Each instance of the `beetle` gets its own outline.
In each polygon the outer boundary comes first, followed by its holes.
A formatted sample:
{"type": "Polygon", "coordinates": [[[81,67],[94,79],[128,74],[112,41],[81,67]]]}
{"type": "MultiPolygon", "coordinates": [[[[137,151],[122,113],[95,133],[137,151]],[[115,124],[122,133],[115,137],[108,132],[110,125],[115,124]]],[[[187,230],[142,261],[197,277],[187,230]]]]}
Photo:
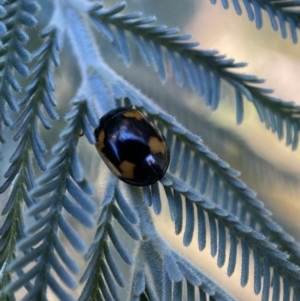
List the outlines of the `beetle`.
{"type": "Polygon", "coordinates": [[[163,177],[169,167],[170,159],[170,151],[166,140],[160,130],[139,111],[131,107],[121,107],[111,110],[100,118],[99,125],[94,132],[96,142],[95,147],[105,163],[115,176],[126,183],[136,186],[147,186],[153,184],[163,177]]]}

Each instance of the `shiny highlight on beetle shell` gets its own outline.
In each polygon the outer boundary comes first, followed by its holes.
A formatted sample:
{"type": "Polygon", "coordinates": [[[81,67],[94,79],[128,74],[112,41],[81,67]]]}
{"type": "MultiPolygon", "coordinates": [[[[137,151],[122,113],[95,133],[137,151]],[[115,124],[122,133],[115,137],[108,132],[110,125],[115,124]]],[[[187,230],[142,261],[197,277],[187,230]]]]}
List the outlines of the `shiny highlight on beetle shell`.
{"type": "Polygon", "coordinates": [[[123,107],[112,110],[103,116],[99,121],[99,125],[95,130],[96,148],[102,158],[110,170],[121,180],[129,184],[137,186],[145,186],[153,184],[163,177],[168,168],[170,160],[170,155],[168,146],[166,140],[163,135],[156,126],[149,121],[142,113],[131,107],[123,107]]]}

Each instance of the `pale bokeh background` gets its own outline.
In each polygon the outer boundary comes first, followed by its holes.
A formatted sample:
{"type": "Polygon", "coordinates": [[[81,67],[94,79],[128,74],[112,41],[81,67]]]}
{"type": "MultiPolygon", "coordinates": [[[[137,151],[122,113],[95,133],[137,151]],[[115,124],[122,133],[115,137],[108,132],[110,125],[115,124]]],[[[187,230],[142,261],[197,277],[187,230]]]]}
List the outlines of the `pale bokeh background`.
{"type": "MultiPolygon", "coordinates": [[[[224,10],[220,2],[215,5],[202,1],[197,10],[197,16],[190,21],[184,32],[193,32],[193,40],[200,41],[200,49],[215,49],[239,61],[249,62],[243,73],[253,74],[266,79],[264,86],[275,90],[274,96],[300,104],[299,76],[300,72],[300,44],[294,45],[289,37],[284,41],[279,32],[274,32],[270,24],[268,16],[263,15],[264,26],[261,30],[257,30],[254,23],[249,21],[242,3],[243,16],[237,16],[230,2],[230,10],[224,10]]],[[[273,212],[276,220],[299,241],[300,237],[300,222],[299,218],[300,208],[299,194],[300,160],[299,150],[293,152],[285,146],[284,141],[279,143],[277,136],[266,130],[264,126],[258,119],[257,113],[250,103],[245,104],[245,117],[242,125],[236,127],[235,120],[235,110],[225,105],[221,105],[220,110],[210,114],[209,118],[218,125],[235,133],[242,139],[257,156],[265,158],[268,162],[285,172],[294,176],[299,179],[292,188],[281,181],[262,185],[264,176],[263,171],[253,175],[253,171],[243,170],[243,166],[239,167],[243,172],[242,177],[250,187],[258,191],[258,197],[264,200],[267,208],[273,212]]],[[[251,276],[252,266],[250,270],[249,284],[244,289],[239,286],[239,274],[235,273],[230,279],[226,275],[226,268],[218,269],[215,258],[211,258],[208,247],[205,251],[198,253],[196,242],[188,248],[180,247],[176,241],[177,237],[170,233],[171,222],[165,217],[158,218],[157,226],[170,241],[203,269],[227,290],[233,293],[239,301],[260,300],[260,296],[255,296],[253,292],[253,280],[251,276]]],[[[194,97],[187,102],[192,110],[207,118],[208,112],[199,107],[199,100],[194,97]]],[[[226,145],[226,136],[222,142],[226,145]]],[[[234,162],[230,162],[235,169],[234,162]]]]}
{"type": "MultiPolygon", "coordinates": [[[[261,30],[257,30],[254,23],[248,20],[242,4],[243,15],[238,17],[231,4],[229,10],[224,10],[221,4],[212,5],[208,2],[201,2],[198,18],[189,24],[187,31],[193,32],[195,40],[201,41],[201,49],[219,49],[221,53],[240,61],[249,62],[244,72],[266,79],[265,87],[274,89],[274,96],[300,104],[299,76],[300,72],[300,44],[293,45],[290,36],[285,40],[281,37],[280,32],[274,32],[270,25],[269,18],[265,13],[263,17],[264,25],[261,30]]],[[[263,124],[258,121],[258,115],[249,102],[247,107],[246,105],[244,123],[240,126],[235,126],[234,112],[220,110],[212,114],[212,119],[223,127],[231,129],[244,139],[253,151],[277,167],[298,177],[300,176],[300,158],[299,149],[294,152],[289,148],[285,146],[284,141],[279,142],[276,135],[266,130],[263,124]]],[[[300,210],[299,189],[291,191],[288,186],[284,189],[281,184],[280,187],[271,184],[267,192],[273,200],[267,203],[267,207],[273,211],[278,219],[289,227],[295,228],[293,233],[300,241],[300,222],[298,218],[300,210]]],[[[258,186],[257,179],[253,179],[258,186]]]]}
{"type": "MultiPolygon", "coordinates": [[[[111,49],[104,40],[100,39],[99,42],[103,56],[107,59],[107,62],[129,81],[135,84],[144,93],[158,103],[168,112],[175,115],[179,121],[193,132],[203,137],[205,143],[222,158],[230,162],[232,167],[242,171],[242,178],[250,187],[258,192],[258,196],[274,214],[274,219],[278,222],[290,233],[300,240],[300,224],[299,220],[300,206],[299,198],[300,160],[299,151],[293,152],[277,139],[276,135],[265,129],[264,124],[260,123],[256,112],[251,103],[245,101],[245,117],[242,125],[236,127],[235,118],[235,102],[228,88],[223,88],[222,99],[219,110],[212,112],[205,106],[199,97],[187,89],[180,88],[175,85],[171,73],[164,85],[160,83],[154,71],[144,66],[140,59],[135,47],[132,47],[132,56],[135,60],[131,68],[124,67],[120,58],[116,58],[111,49]],[[201,119],[217,128],[222,128],[239,138],[241,143],[255,156],[262,159],[275,168],[275,172],[266,173],[263,166],[248,161],[251,160],[236,143],[231,141],[226,135],[216,145],[213,135],[206,135],[206,128],[199,128],[197,123],[188,123],[190,113],[201,119]],[[184,107],[185,112],[181,113],[180,106],[184,107]]],[[[273,31],[269,22],[268,17],[264,16],[264,25],[262,30],[257,30],[254,23],[249,22],[245,13],[241,16],[237,16],[231,5],[229,10],[224,10],[220,3],[212,5],[207,1],[200,2],[191,0],[185,2],[180,0],[172,1],[167,0],[156,2],[147,1],[141,2],[132,0],[128,2],[128,11],[142,10],[145,16],[155,14],[158,18],[157,24],[166,24],[170,26],[180,25],[183,33],[193,33],[193,41],[199,41],[201,49],[215,49],[229,57],[233,57],[238,61],[245,61],[250,65],[241,72],[253,74],[266,79],[265,86],[275,90],[274,96],[300,103],[298,76],[300,69],[299,45],[294,45],[290,39],[283,40],[278,32],[273,31]]],[[[204,273],[211,277],[227,291],[231,293],[237,300],[248,301],[260,300],[260,296],[255,296],[253,292],[253,279],[252,274],[253,268],[250,264],[249,284],[244,288],[240,287],[239,273],[235,272],[229,279],[226,275],[226,263],[222,269],[217,268],[216,259],[210,256],[209,237],[207,239],[207,248],[202,252],[198,251],[196,241],[187,248],[182,246],[182,235],[175,237],[173,224],[170,220],[165,201],[163,205],[163,213],[158,217],[154,217],[157,228],[161,235],[167,239],[171,245],[200,267],[204,273]]],[[[104,177],[94,183],[100,193],[104,177]]],[[[97,156],[93,156],[91,161],[98,160],[97,156]]],[[[237,272],[240,265],[238,260],[236,267],[237,272]]]]}
{"type": "MultiPolygon", "coordinates": [[[[133,83],[171,114],[175,115],[181,123],[195,133],[203,137],[205,143],[222,158],[229,161],[232,167],[242,171],[242,177],[250,187],[258,192],[258,196],[274,214],[274,219],[278,222],[299,241],[300,237],[300,203],[299,199],[300,159],[299,150],[293,152],[288,148],[258,120],[257,113],[250,103],[245,102],[245,117],[242,125],[236,127],[234,101],[227,88],[222,95],[225,101],[221,102],[220,109],[213,113],[205,107],[199,97],[190,91],[177,87],[173,82],[171,73],[163,88],[155,73],[141,63],[135,47],[132,47],[135,63],[128,69],[124,67],[120,58],[116,58],[107,42],[100,38],[99,45],[103,55],[111,66],[127,79],[133,83]],[[189,124],[185,114],[192,113],[202,121],[215,127],[224,129],[239,138],[240,142],[254,154],[276,168],[274,173],[266,173],[264,169],[250,160],[238,143],[224,136],[221,141],[214,141],[214,136],[206,133],[207,128],[200,128],[195,124],[189,124]],[[181,112],[176,105],[184,104],[186,112],[181,112]]],[[[283,41],[279,32],[273,32],[267,15],[263,16],[264,25],[261,30],[257,30],[254,23],[249,21],[242,3],[243,16],[237,16],[231,3],[229,10],[224,10],[221,4],[212,5],[209,1],[183,0],[129,0],[128,11],[142,10],[145,17],[154,14],[158,17],[158,24],[166,24],[170,26],[179,26],[183,33],[192,33],[194,42],[199,40],[201,49],[215,49],[228,56],[250,64],[242,71],[267,79],[264,85],[275,90],[274,96],[300,103],[299,75],[300,71],[300,44],[294,45],[289,37],[283,41]]],[[[163,206],[164,211],[159,217],[155,217],[157,229],[172,245],[200,267],[203,271],[235,296],[237,300],[245,301],[261,299],[254,296],[252,287],[251,266],[249,285],[242,289],[239,284],[239,276],[237,272],[229,279],[226,275],[226,268],[218,269],[215,258],[211,258],[209,246],[203,252],[199,252],[195,243],[187,248],[182,247],[182,236],[175,237],[173,223],[170,221],[165,202],[163,206]]],[[[65,50],[62,54],[62,67],[69,70],[57,72],[57,96],[59,103],[60,116],[64,116],[69,100],[73,97],[77,87],[78,80],[74,64],[74,59],[66,42],[65,50]]],[[[95,200],[99,201],[106,174],[102,173],[99,179],[97,174],[106,169],[100,162],[100,158],[96,152],[83,138],[80,142],[79,154],[88,178],[92,180],[97,191],[95,200]]],[[[55,126],[51,134],[45,132],[45,139],[50,148],[56,133],[54,129],[65,125],[62,119],[59,125],[55,126]]],[[[79,226],[77,231],[90,241],[94,231],[88,231],[79,226]]],[[[84,264],[79,255],[69,248],[72,253],[84,269],[84,264]]],[[[4,162],[0,171],[6,170],[8,164],[4,162]]],[[[8,153],[12,149],[12,145],[7,145],[5,149],[8,153]]],[[[107,1],[108,6],[117,1],[107,1]]],[[[6,199],[6,195],[0,195],[1,200],[6,199]]],[[[48,14],[44,9],[43,14],[48,14]]],[[[49,291],[49,296],[54,295],[49,291]]]]}

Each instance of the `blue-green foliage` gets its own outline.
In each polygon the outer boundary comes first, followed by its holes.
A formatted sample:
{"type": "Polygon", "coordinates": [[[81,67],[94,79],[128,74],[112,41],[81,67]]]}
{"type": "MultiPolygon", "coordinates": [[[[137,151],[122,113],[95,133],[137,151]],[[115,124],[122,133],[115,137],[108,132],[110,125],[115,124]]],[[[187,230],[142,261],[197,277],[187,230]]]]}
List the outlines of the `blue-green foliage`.
{"type": "MultiPolygon", "coordinates": [[[[53,1],[48,25],[40,32],[40,44],[31,54],[26,47],[29,37],[26,30],[37,25],[36,14],[47,1],[20,0],[0,1],[1,72],[0,95],[0,145],[12,137],[16,144],[0,187],[4,207],[2,211],[3,221],[0,227],[0,300],[15,300],[17,290],[25,288],[22,300],[48,300],[49,289],[61,300],[190,300],[234,300],[234,296],[222,289],[215,280],[185,258],[159,235],[150,212],[160,215],[164,196],[167,201],[167,206],[176,234],[183,234],[183,246],[189,246],[193,238],[197,240],[199,252],[208,248],[218,267],[226,267],[228,278],[237,270],[242,274],[238,285],[246,286],[250,278],[254,279],[253,291],[266,301],[272,293],[272,300],[299,298],[300,286],[300,245],[271,219],[271,215],[256,195],[239,177],[240,173],[208,149],[201,139],[181,126],[175,119],[121,77],[106,64],[95,41],[95,35],[102,34],[128,67],[134,59],[132,49],[137,48],[144,63],[156,71],[161,81],[168,79],[167,62],[178,85],[192,88],[212,110],[216,110],[222,100],[220,86],[222,80],[234,89],[237,124],[243,121],[244,108],[243,103],[246,99],[254,105],[262,122],[281,139],[285,138],[287,145],[297,149],[300,123],[300,108],[292,103],[273,97],[272,90],[259,87],[263,81],[255,76],[232,72],[245,66],[214,51],[196,50],[197,43],[190,41],[191,35],[180,35],[178,29],[154,24],[156,19],[139,13],[123,14],[126,3],[121,2],[109,8],[101,2],[80,0],[53,1]],[[148,187],[134,187],[119,183],[113,175],[108,176],[102,188],[101,196],[95,195],[93,185],[85,178],[78,154],[78,142],[82,133],[92,146],[95,142],[93,131],[101,115],[115,106],[133,104],[163,131],[170,145],[171,159],[169,171],[160,182],[148,187]],[[60,68],[60,54],[65,39],[71,48],[80,73],[80,84],[64,118],[67,126],[60,133],[58,140],[52,147],[52,158],[45,162],[46,146],[40,135],[39,126],[48,131],[57,120],[54,67],[60,68]],[[94,236],[90,246],[86,245],[85,238],[74,228],[74,223],[94,230],[94,236]],[[72,253],[82,253],[87,263],[83,272],[72,253]],[[77,292],[78,299],[69,290],[76,290],[79,282],[84,288],[77,292]],[[69,252],[60,234],[64,236],[74,252],[69,252]],[[32,218],[29,227],[24,230],[24,218],[32,218]],[[237,260],[239,244],[241,251],[241,265],[237,260]],[[36,180],[35,172],[38,168],[40,175],[36,180]],[[74,276],[79,273],[81,277],[79,281],[74,276]],[[125,241],[120,235],[120,229],[125,237],[125,241]],[[98,210],[94,201],[100,204],[98,210]]],[[[290,25],[292,38],[296,44],[299,12],[288,8],[299,6],[299,1],[253,1],[243,0],[250,21],[255,20],[257,28],[262,28],[262,9],[268,13],[274,30],[280,27],[282,38],[286,38],[286,25],[290,25]]],[[[234,0],[233,4],[238,15],[242,12],[239,0],[234,0]]],[[[229,2],[222,0],[223,7],[228,8],[229,2]]]]}
{"type": "MultiPolygon", "coordinates": [[[[268,14],[272,27],[274,31],[278,31],[280,29],[282,38],[285,39],[287,38],[287,26],[289,26],[290,30],[291,37],[295,45],[298,41],[298,35],[297,31],[300,27],[300,21],[298,8],[300,4],[300,1],[283,1],[277,0],[273,1],[265,0],[244,0],[243,3],[248,17],[250,21],[254,21],[257,29],[261,29],[263,25],[262,13],[265,12],[268,14]]],[[[240,15],[242,14],[242,9],[240,3],[236,0],[232,0],[232,3],[237,14],[240,15]]],[[[227,0],[221,0],[222,4],[225,9],[229,9],[229,4],[227,0]]],[[[218,1],[215,0],[211,0],[211,3],[214,4],[218,1]]]]}

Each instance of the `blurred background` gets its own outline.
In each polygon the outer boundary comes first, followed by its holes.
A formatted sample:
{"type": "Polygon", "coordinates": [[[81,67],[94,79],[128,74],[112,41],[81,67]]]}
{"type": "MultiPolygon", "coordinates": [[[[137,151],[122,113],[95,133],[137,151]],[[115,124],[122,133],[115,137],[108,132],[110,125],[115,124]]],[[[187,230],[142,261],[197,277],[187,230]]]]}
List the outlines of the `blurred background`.
{"type": "MultiPolygon", "coordinates": [[[[300,155],[298,150],[292,151],[259,121],[259,117],[251,103],[244,99],[244,122],[237,127],[235,116],[235,103],[233,91],[229,85],[223,82],[219,109],[213,112],[205,106],[204,101],[189,89],[176,86],[173,75],[169,73],[167,82],[162,85],[154,71],[144,66],[136,49],[132,47],[134,63],[130,69],[123,66],[122,59],[116,60],[113,54],[102,47],[105,42],[101,42],[101,49],[109,64],[144,93],[151,98],[192,132],[200,136],[209,148],[233,167],[242,172],[241,177],[251,189],[257,191],[258,197],[273,214],[273,219],[300,242],[300,204],[299,199],[300,167],[300,155]]],[[[289,35],[284,41],[279,32],[274,32],[267,15],[263,14],[263,29],[257,30],[254,23],[248,20],[243,4],[241,4],[243,12],[242,16],[237,15],[230,1],[228,10],[224,9],[220,1],[214,6],[209,1],[153,0],[136,1],[128,1],[128,11],[142,11],[144,16],[155,15],[158,20],[157,24],[165,24],[171,27],[179,27],[182,33],[192,33],[192,40],[200,42],[200,49],[210,50],[214,49],[239,62],[247,62],[248,66],[238,71],[255,75],[266,80],[263,86],[274,90],[273,96],[300,104],[299,74],[300,70],[300,45],[294,45],[289,35]]],[[[182,247],[182,237],[177,237],[170,230],[173,226],[165,205],[165,213],[156,218],[157,228],[173,245],[201,267],[204,271],[235,296],[237,300],[260,300],[260,296],[254,296],[252,278],[244,289],[240,287],[239,273],[235,273],[230,279],[226,275],[226,268],[219,269],[216,264],[216,258],[211,258],[209,248],[199,253],[196,243],[187,248],[182,247]]],[[[250,275],[254,272],[251,266],[250,275]]]]}
{"type": "MultiPolygon", "coordinates": [[[[179,122],[195,134],[199,135],[210,149],[236,169],[242,172],[241,177],[251,189],[257,191],[258,197],[273,214],[273,218],[300,242],[300,223],[299,219],[300,209],[299,195],[300,171],[300,155],[298,150],[293,152],[261,123],[253,105],[244,99],[245,109],[243,125],[236,126],[235,115],[235,102],[231,88],[223,82],[219,109],[213,113],[206,107],[203,100],[189,89],[176,86],[172,73],[168,74],[168,80],[162,84],[153,70],[144,65],[135,47],[131,47],[134,64],[129,68],[125,67],[121,58],[116,57],[110,44],[97,33],[97,39],[102,54],[109,65],[127,80],[133,84],[170,114],[175,116],[179,122]]],[[[257,30],[254,23],[249,21],[242,4],[243,15],[238,17],[230,1],[228,10],[224,10],[220,2],[213,6],[209,1],[185,0],[128,0],[126,12],[142,11],[144,16],[155,15],[158,20],[157,24],[165,24],[171,27],[179,27],[182,33],[193,33],[193,41],[200,41],[200,49],[214,49],[238,61],[248,62],[248,66],[239,72],[253,74],[266,79],[264,86],[274,89],[274,96],[300,104],[299,74],[300,70],[300,46],[293,44],[290,37],[284,40],[279,33],[272,30],[268,17],[263,15],[263,29],[257,30]]],[[[225,268],[218,269],[215,258],[211,258],[208,248],[200,254],[195,244],[187,248],[182,247],[182,236],[176,237],[173,230],[174,226],[164,205],[165,211],[159,217],[155,217],[156,225],[160,233],[177,249],[198,265],[219,284],[236,296],[236,300],[260,300],[253,295],[252,280],[245,289],[240,287],[238,272],[228,279],[225,268]]],[[[58,108],[61,118],[68,111],[70,100],[75,94],[80,78],[73,54],[67,41],[61,56],[61,68],[57,70],[57,97],[59,104],[58,108]]],[[[79,153],[86,175],[94,184],[97,190],[96,199],[100,199],[107,171],[93,147],[84,138],[80,140],[79,153]]],[[[58,133],[65,125],[63,118],[53,126],[51,133],[44,131],[44,138],[49,150],[54,143],[58,133]]],[[[51,8],[51,1],[44,0],[40,18],[41,23],[36,30],[40,30],[47,22],[51,8]]],[[[1,164],[0,178],[8,167],[8,157],[15,145],[9,140],[2,148],[6,158],[1,164]]],[[[77,230],[91,241],[94,231],[87,232],[85,228],[77,230]]],[[[8,196],[4,193],[0,198],[3,205],[8,196]]],[[[106,0],[106,6],[114,5],[116,1],[106,0]]],[[[34,50],[38,41],[33,41],[29,47],[34,50]]],[[[50,150],[46,156],[46,160],[52,157],[50,150]]]]}

